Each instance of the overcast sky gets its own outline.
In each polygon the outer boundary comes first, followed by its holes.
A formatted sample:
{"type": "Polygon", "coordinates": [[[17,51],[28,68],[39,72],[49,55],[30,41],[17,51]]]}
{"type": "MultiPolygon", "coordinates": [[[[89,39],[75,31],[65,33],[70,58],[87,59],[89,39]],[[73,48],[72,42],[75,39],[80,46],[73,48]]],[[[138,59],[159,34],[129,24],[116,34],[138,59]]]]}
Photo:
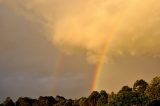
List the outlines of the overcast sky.
{"type": "Polygon", "coordinates": [[[123,85],[131,85],[138,79],[142,78],[149,82],[154,77],[160,74],[160,30],[159,32],[160,24],[160,10],[159,12],[160,2],[148,0],[141,2],[136,1],[130,3],[130,2],[119,0],[117,2],[109,0],[107,2],[94,0],[93,1],[89,0],[88,1],[80,0],[76,2],[73,0],[66,2],[62,0],[45,1],[41,0],[33,0],[32,2],[26,1],[22,2],[21,0],[2,0],[0,4],[0,101],[9,96],[15,99],[16,98],[22,96],[36,97],[46,95],[61,95],[70,98],[76,98],[89,95],[91,92],[95,70],[99,55],[102,48],[106,41],[104,39],[108,38],[110,33],[115,30],[111,41],[106,43],[110,43],[107,51],[106,60],[100,75],[100,82],[97,90],[105,89],[108,92],[119,90],[123,85]],[[117,21],[120,17],[121,21],[117,21]]]}

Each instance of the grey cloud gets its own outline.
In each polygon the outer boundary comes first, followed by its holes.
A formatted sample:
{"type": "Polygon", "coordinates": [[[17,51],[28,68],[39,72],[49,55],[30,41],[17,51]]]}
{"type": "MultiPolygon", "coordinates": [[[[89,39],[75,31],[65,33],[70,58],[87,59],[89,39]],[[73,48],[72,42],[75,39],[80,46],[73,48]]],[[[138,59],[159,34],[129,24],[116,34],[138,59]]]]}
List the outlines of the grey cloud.
{"type": "Polygon", "coordinates": [[[13,97],[14,99],[20,96],[37,97],[43,95],[51,95],[55,96],[57,94],[61,94],[68,97],[72,97],[72,96],[76,97],[81,96],[79,92],[76,96],[75,93],[76,91],[73,92],[73,89],[69,90],[63,90],[66,88],[63,84],[69,84],[70,88],[74,87],[74,88],[79,86],[78,82],[82,81],[87,80],[79,89],[83,89],[82,92],[85,96],[88,92],[84,89],[89,89],[92,82],[91,75],[93,66],[87,64],[84,57],[79,55],[75,56],[67,56],[62,53],[54,47],[50,41],[46,38],[43,32],[43,28],[35,23],[27,20],[23,17],[14,13],[12,9],[9,9],[4,6],[0,6],[0,22],[3,24],[0,24],[0,34],[1,32],[0,41],[0,86],[1,84],[0,93],[1,97],[0,98],[0,102],[7,96],[13,97]],[[60,57],[63,57],[64,64],[63,64],[62,68],[58,69],[57,66],[60,57]],[[58,92],[53,90],[58,88],[58,92]],[[61,73],[58,77],[57,74],[59,72],[61,73]],[[77,75],[77,74],[81,73],[81,76],[77,75]],[[78,62],[72,62],[76,60],[78,62]],[[66,75],[70,75],[67,78],[66,75]],[[70,76],[76,76],[73,78],[70,76]],[[61,79],[65,79],[62,82],[61,79]],[[72,83],[73,79],[75,82],[72,83]],[[70,65],[70,67],[67,66],[70,65]]]}

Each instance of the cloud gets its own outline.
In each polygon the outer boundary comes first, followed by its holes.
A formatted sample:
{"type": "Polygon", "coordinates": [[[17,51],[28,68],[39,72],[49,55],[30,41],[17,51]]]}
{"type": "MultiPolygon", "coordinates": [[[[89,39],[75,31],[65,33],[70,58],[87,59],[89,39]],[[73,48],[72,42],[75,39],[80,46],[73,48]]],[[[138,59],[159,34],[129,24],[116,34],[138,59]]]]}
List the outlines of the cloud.
{"type": "MultiPolygon", "coordinates": [[[[159,65],[160,49],[160,33],[159,29],[160,25],[160,13],[159,9],[160,2],[155,0],[109,0],[0,0],[1,5],[0,14],[1,21],[0,28],[1,35],[0,38],[0,50],[1,76],[0,84],[2,85],[0,93],[3,97],[10,95],[14,97],[20,95],[25,96],[34,96],[56,94],[52,90],[52,85],[56,82],[57,93],[69,97],[75,97],[88,95],[88,93],[92,84],[92,80],[94,65],[90,65],[84,60],[84,56],[90,63],[96,63],[99,58],[102,47],[107,44],[108,51],[107,55],[109,58],[116,58],[114,63],[107,64],[104,72],[102,78],[103,85],[105,89],[110,87],[110,90],[114,90],[114,88],[119,88],[118,86],[126,84],[127,83],[122,84],[123,81],[125,82],[130,80],[125,79],[126,71],[135,81],[138,75],[139,78],[150,78],[158,73],[159,65]],[[57,66],[59,63],[60,52],[55,47],[56,47],[70,55],[68,56],[62,54],[63,58],[63,63],[57,66]],[[54,46],[53,48],[48,41],[43,37],[45,36],[50,40],[54,46]],[[153,56],[155,59],[144,59],[148,56],[153,56]],[[25,83],[29,83],[31,88],[27,89],[28,85],[24,86],[25,83]],[[55,71],[58,71],[60,75],[55,76],[55,71]],[[120,80],[120,79],[124,80],[118,84],[115,82],[120,80]],[[37,89],[45,85],[42,91],[37,89]],[[85,82],[83,85],[75,82],[85,82]],[[120,76],[117,77],[117,73],[121,73],[120,76]],[[139,76],[144,74],[145,77],[141,77],[139,76]],[[150,71],[154,71],[151,76],[150,71]],[[109,82],[104,84],[105,80],[109,82]],[[15,88],[11,90],[7,88],[15,88]],[[142,62],[138,59],[144,60],[142,62]],[[131,61],[130,64],[126,62],[131,61]],[[124,59],[123,56],[127,56],[124,59]],[[108,65],[112,65],[109,68],[108,65]],[[18,80],[22,78],[25,79],[18,80]]],[[[106,61],[112,61],[112,59],[106,61]]]]}
{"type": "Polygon", "coordinates": [[[90,87],[92,83],[92,78],[93,74],[94,66],[87,63],[84,55],[79,54],[69,55],[69,56],[62,53],[54,47],[53,47],[52,43],[47,40],[44,36],[43,30],[40,26],[33,22],[26,19],[20,15],[15,14],[11,8],[9,9],[4,6],[0,5],[0,34],[1,32],[0,41],[0,86],[1,84],[0,93],[0,103],[8,96],[13,97],[15,101],[15,99],[21,96],[36,97],[50,95],[56,96],[57,94],[64,96],[68,98],[73,97],[77,98],[82,96],[87,96],[90,92],[90,87]],[[86,82],[83,85],[75,82],[86,82]],[[69,87],[65,86],[69,83],[69,87]],[[77,90],[81,91],[77,93],[77,90]]]}
{"type": "Polygon", "coordinates": [[[160,51],[160,44],[159,42],[160,38],[159,33],[160,35],[159,27],[160,29],[160,10],[159,12],[160,6],[160,2],[155,0],[126,0],[128,1],[120,0],[68,0],[70,1],[63,0],[34,0],[30,1],[26,0],[3,0],[3,3],[7,6],[14,9],[16,12],[21,14],[34,22],[40,23],[45,28],[46,32],[47,38],[53,42],[53,44],[69,54],[80,52],[84,53],[85,51],[88,60],[96,62],[99,57],[99,55],[105,45],[108,45],[109,51],[108,55],[112,57],[112,56],[117,55],[121,56],[122,55],[147,55],[152,56],[159,55],[160,51]]]}

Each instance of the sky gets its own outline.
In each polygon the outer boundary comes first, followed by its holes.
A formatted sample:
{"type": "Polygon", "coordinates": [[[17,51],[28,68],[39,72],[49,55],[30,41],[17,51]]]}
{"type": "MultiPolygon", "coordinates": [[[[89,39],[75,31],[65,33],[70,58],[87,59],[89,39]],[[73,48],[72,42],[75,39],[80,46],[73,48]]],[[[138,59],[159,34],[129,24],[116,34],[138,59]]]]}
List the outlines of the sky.
{"type": "Polygon", "coordinates": [[[0,0],[0,86],[0,101],[9,96],[15,99],[16,98],[22,96],[36,97],[40,96],[51,95],[51,96],[60,95],[70,98],[77,98],[89,95],[93,89],[93,85],[95,79],[96,67],[101,67],[96,85],[97,90],[105,90],[109,92],[113,91],[116,92],[124,85],[132,85],[137,80],[142,78],[149,82],[154,77],[160,75],[160,26],[160,1],[154,0],[75,0],[29,0],[0,0]],[[102,59],[103,61],[102,65],[99,64],[102,59]],[[100,59],[103,54],[104,58],[100,59]]]}

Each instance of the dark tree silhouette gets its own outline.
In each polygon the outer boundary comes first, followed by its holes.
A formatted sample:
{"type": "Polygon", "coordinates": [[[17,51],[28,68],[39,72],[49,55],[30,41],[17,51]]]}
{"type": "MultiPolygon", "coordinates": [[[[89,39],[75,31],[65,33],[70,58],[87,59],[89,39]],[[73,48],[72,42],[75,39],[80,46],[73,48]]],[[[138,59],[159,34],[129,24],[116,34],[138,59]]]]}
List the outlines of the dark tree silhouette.
{"type": "Polygon", "coordinates": [[[7,106],[15,106],[15,105],[11,98],[9,97],[8,96],[2,105],[7,106]]]}
{"type": "Polygon", "coordinates": [[[137,80],[134,84],[133,86],[133,90],[141,93],[145,93],[144,92],[146,89],[148,85],[148,83],[142,79],[141,80],[137,80]]]}
{"type": "Polygon", "coordinates": [[[160,101],[160,76],[158,76],[154,78],[153,79],[149,85],[148,86],[145,92],[147,95],[148,96],[152,99],[159,99],[160,101]]]}
{"type": "Polygon", "coordinates": [[[153,79],[149,84],[145,81],[141,79],[142,80],[138,80],[134,83],[133,88],[132,88],[128,86],[123,86],[119,91],[117,94],[112,92],[111,94],[108,93],[104,90],[99,91],[101,92],[94,91],[88,96],[90,97],[82,97],[79,99],[74,100],[70,99],[67,99],[61,96],[56,96],[55,98],[51,96],[47,96],[43,97],[41,96],[37,99],[33,99],[26,97],[21,97],[14,103],[11,98],[7,97],[5,100],[0,106],[160,106],[160,76],[158,76],[154,78],[153,79]]]}

